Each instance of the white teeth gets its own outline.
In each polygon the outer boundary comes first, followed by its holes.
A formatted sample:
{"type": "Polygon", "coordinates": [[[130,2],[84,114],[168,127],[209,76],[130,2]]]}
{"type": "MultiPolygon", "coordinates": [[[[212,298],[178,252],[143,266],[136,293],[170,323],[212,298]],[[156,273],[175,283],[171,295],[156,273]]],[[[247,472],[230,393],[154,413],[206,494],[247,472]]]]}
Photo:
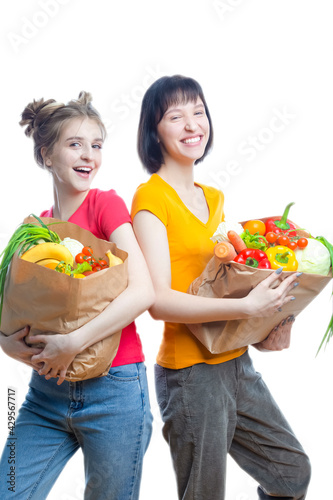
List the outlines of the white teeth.
{"type": "Polygon", "coordinates": [[[88,174],[91,170],[91,168],[87,167],[76,167],[75,170],[77,171],[81,171],[88,172],[88,174]]]}
{"type": "Polygon", "coordinates": [[[190,138],[183,141],[186,144],[191,143],[195,143],[200,141],[200,137],[196,137],[194,138],[190,138]]]}

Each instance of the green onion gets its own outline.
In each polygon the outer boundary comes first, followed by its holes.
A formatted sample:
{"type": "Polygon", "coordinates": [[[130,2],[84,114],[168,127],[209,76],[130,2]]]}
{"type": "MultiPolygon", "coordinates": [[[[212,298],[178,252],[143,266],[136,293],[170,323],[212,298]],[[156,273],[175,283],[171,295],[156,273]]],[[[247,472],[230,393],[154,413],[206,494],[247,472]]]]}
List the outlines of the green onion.
{"type": "Polygon", "coordinates": [[[46,225],[40,218],[33,214],[30,214],[36,219],[39,224],[35,223],[22,223],[16,230],[11,237],[6,247],[0,255],[1,260],[0,265],[0,325],[3,305],[5,281],[9,266],[13,257],[16,252],[20,255],[33,246],[39,243],[39,239],[48,242],[60,243],[60,238],[58,234],[50,230],[48,226],[55,223],[53,223],[46,225]]]}
{"type": "MultiPolygon", "coordinates": [[[[326,343],[325,348],[333,336],[333,313],[332,315],[329,324],[322,340],[317,352],[317,356],[324,343],[326,343]]],[[[319,236],[314,239],[316,239],[322,243],[327,248],[330,253],[331,259],[331,264],[333,267],[333,245],[327,241],[324,237],[320,236],[319,236]]],[[[333,290],[332,293],[333,295],[333,290]]]]}

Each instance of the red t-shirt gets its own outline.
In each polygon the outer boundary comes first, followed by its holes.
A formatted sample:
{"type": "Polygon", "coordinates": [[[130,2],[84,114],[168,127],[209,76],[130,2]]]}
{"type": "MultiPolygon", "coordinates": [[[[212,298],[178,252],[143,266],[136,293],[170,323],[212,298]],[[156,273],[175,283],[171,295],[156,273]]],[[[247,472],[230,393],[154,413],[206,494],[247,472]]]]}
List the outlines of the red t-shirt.
{"type": "MultiPolygon", "coordinates": [[[[97,189],[91,189],[82,204],[68,220],[84,229],[88,230],[98,238],[108,240],[112,232],[124,223],[131,223],[131,218],[124,202],[117,194],[114,190],[104,191],[97,189]]],[[[141,341],[136,329],[135,323],[133,322],[122,330],[121,341],[116,356],[112,363],[112,366],[119,366],[144,361],[144,356],[141,341]]],[[[53,217],[53,208],[41,212],[41,217],[53,217]]]]}

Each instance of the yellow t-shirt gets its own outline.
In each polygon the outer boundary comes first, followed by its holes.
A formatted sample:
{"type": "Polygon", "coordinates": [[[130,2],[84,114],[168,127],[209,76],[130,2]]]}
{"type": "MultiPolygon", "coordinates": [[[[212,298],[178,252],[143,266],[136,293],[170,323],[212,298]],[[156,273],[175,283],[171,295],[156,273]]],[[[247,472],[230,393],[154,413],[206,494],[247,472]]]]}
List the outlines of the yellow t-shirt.
{"type": "MultiPolygon", "coordinates": [[[[223,207],[224,199],[222,192],[212,187],[198,184],[203,190],[209,210],[209,218],[206,224],[200,221],[186,206],[182,201],[175,190],[157,174],[153,174],[148,181],[138,187],[134,196],[132,206],[132,219],[141,210],[149,211],[159,218],[166,228],[168,237],[171,265],[171,288],[178,291],[186,292],[191,282],[201,274],[213,254],[214,244],[210,239],[217,227],[224,217],[223,207]]],[[[163,338],[157,358],[157,363],[166,368],[178,369],[201,363],[215,364],[227,361],[243,354],[247,348],[238,349],[221,354],[212,354],[196,338],[184,324],[165,322],[163,338]]]]}

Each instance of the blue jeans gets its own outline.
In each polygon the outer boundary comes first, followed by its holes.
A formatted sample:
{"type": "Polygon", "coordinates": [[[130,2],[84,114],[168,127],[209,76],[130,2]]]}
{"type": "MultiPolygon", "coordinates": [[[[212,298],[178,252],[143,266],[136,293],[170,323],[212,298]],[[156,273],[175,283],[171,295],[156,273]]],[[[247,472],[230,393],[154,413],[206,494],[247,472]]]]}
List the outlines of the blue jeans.
{"type": "Polygon", "coordinates": [[[86,482],[84,500],[138,500],[141,477],[143,457],[150,440],[152,429],[152,416],[150,409],[145,365],[141,362],[112,368],[106,376],[79,382],[65,382],[57,387],[55,378],[48,381],[33,371],[28,393],[17,417],[14,435],[8,438],[0,463],[0,498],[20,500],[44,500],[64,467],[73,454],[81,447],[83,451],[86,482]],[[15,465],[14,492],[8,489],[7,475],[10,471],[9,456],[11,446],[15,448],[15,465]]]}
{"type": "Polygon", "coordinates": [[[288,500],[304,500],[310,478],[310,464],[307,456],[271,395],[260,374],[255,371],[248,352],[237,358],[217,365],[199,364],[178,370],[168,369],[155,365],[157,398],[164,423],[163,434],[170,446],[173,463],[176,474],[179,500],[223,500],[225,496],[225,484],[227,456],[228,452],[238,464],[243,469],[261,485],[260,498],[284,498],[288,500]]]}

